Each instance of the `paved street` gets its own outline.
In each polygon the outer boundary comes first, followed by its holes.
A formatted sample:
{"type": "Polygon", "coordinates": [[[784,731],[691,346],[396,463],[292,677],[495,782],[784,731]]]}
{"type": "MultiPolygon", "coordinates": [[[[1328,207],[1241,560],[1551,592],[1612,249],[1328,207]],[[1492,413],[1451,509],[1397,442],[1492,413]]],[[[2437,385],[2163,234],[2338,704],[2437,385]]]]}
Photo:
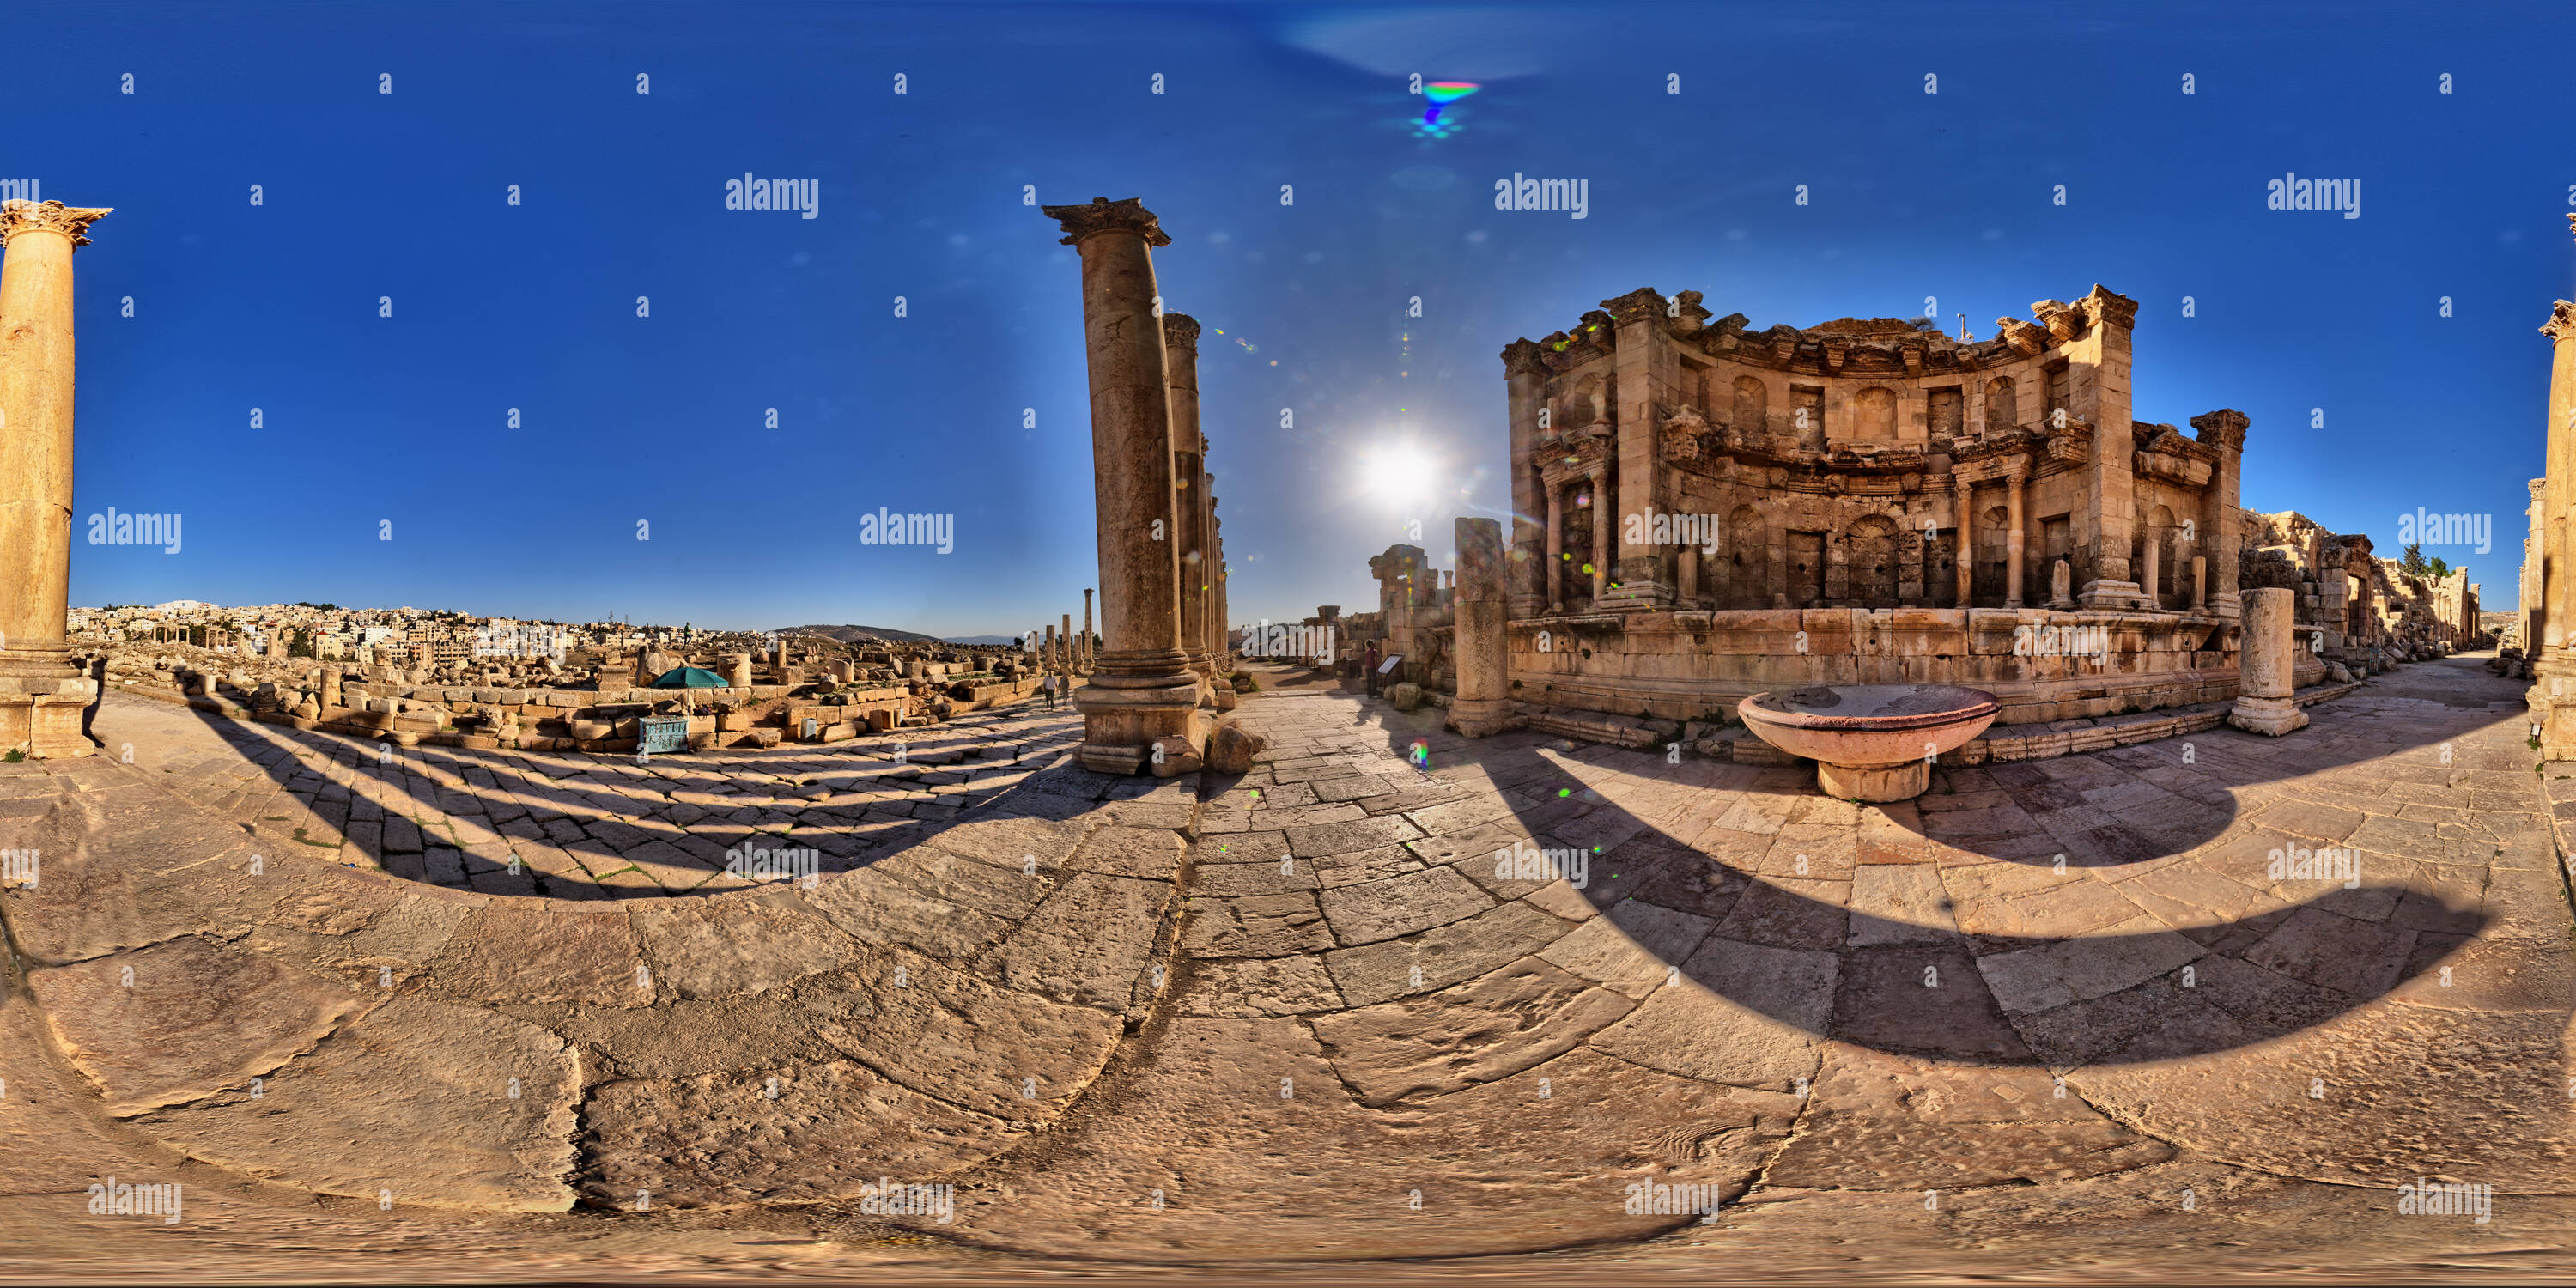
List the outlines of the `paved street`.
{"type": "Polygon", "coordinates": [[[1272,743],[1251,775],[1162,782],[1105,778],[1070,764],[1074,719],[1015,710],[928,731],[897,764],[884,740],[789,753],[631,759],[414,748],[387,765],[350,741],[112,700],[98,730],[134,760],[0,767],[0,843],[43,851],[43,881],[0,900],[22,968],[8,982],[0,1263],[140,1269],[219,1246],[249,1274],[319,1242],[396,1278],[508,1272],[578,1260],[585,1272],[1006,1274],[1099,1261],[1291,1263],[1486,1254],[1496,1275],[1780,1274],[2013,1272],[2037,1254],[2119,1270],[2189,1246],[2202,1274],[2475,1266],[2563,1274],[2576,1185],[2570,1073],[2571,921],[2551,802],[2576,796],[2566,765],[2535,773],[2517,686],[2463,658],[2408,667],[2310,711],[2313,726],[2279,741],[2227,730],[2082,756],[1939,771],[1926,797],[1883,809],[1820,798],[1808,773],[1608,749],[1525,732],[1470,743],[1357,695],[1302,686],[1245,700],[1242,718],[1272,743]],[[188,1183],[191,1216],[170,1228],[82,1214],[83,1189],[104,1174],[188,1183]],[[733,888],[724,853],[767,843],[826,855],[817,884],[733,888]],[[2402,1181],[2490,1186],[2490,1218],[2396,1215],[2402,1181]],[[883,1179],[955,1186],[947,1221],[862,1206],[883,1179]]]}

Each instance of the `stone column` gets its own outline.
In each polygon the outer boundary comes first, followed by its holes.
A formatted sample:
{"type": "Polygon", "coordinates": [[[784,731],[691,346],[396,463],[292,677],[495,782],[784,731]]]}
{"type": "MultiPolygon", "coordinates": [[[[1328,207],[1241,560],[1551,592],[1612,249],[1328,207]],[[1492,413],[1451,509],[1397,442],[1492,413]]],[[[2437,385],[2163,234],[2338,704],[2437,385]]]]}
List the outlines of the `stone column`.
{"type": "Polygon", "coordinates": [[[1617,548],[1612,543],[1614,532],[1605,470],[1597,469],[1590,474],[1590,496],[1594,534],[1592,568],[1592,611],[1601,611],[1606,605],[1611,559],[1617,555],[1617,548]]]}
{"type": "MultiPolygon", "coordinates": [[[[1620,608],[1669,608],[1672,580],[1665,566],[1663,549],[1650,541],[1628,542],[1627,515],[1650,516],[1665,509],[1661,441],[1662,407],[1684,401],[1678,393],[1678,350],[1668,328],[1669,300],[1647,287],[1601,303],[1615,320],[1616,346],[1611,360],[1617,394],[1614,448],[1619,483],[1615,500],[1597,488],[1595,498],[1596,524],[1608,537],[1596,547],[1596,612],[1611,597],[1620,608]]],[[[1650,527],[1638,535],[1651,538],[1650,527]]]]}
{"type": "Polygon", "coordinates": [[[2128,555],[2137,520],[2132,469],[2134,441],[2131,414],[2132,331],[2137,302],[2098,287],[2071,307],[2044,300],[2033,309],[2058,339],[2069,361],[2070,414],[2094,426],[2092,461],[2085,471],[2090,507],[2083,518],[2090,532],[2078,541],[2089,557],[2089,579],[2078,594],[2086,608],[2131,608],[2142,602],[2128,555]]]}
{"type": "Polygon", "coordinates": [[[2208,561],[2206,556],[2196,555],[2192,557],[2192,583],[2191,610],[2196,613],[2205,612],[2207,605],[2206,593],[2207,589],[2207,567],[2208,561]]]}
{"type": "Polygon", "coordinates": [[[1042,676],[1054,676],[1061,673],[1056,634],[1056,628],[1052,625],[1048,625],[1043,628],[1043,640],[1039,655],[1039,666],[1042,676]]]}
{"type": "Polygon", "coordinates": [[[738,652],[728,655],[726,663],[726,677],[729,687],[748,688],[753,684],[753,657],[749,652],[738,652]]]}
{"type": "Polygon", "coordinates": [[[2144,544],[2143,573],[2141,580],[2141,592],[2150,611],[2160,609],[2159,582],[2162,538],[2160,534],[2150,529],[2144,544]]]}
{"type": "Polygon", "coordinates": [[[1201,502],[1201,559],[1197,567],[1197,581],[1200,587],[1202,611],[1199,633],[1200,646],[1209,663],[1211,676],[1222,670],[1225,651],[1223,644],[1224,620],[1221,605],[1221,553],[1218,545],[1214,475],[1204,473],[1199,493],[1201,502]]]}
{"type": "Polygon", "coordinates": [[[2219,460],[2205,494],[2197,539],[2205,558],[2211,559],[2211,587],[2206,611],[2220,617],[2236,616],[2240,613],[2239,570],[2241,456],[2249,419],[2233,409],[2223,409],[2190,418],[2198,441],[2218,449],[2219,460]]]}
{"type": "Polygon", "coordinates": [[[1157,293],[1149,249],[1170,243],[1153,215],[1132,198],[1113,203],[1102,197],[1087,205],[1041,207],[1062,226],[1081,257],[1087,364],[1089,375],[1104,644],[1096,671],[1077,703],[1086,720],[1080,760],[1094,771],[1180,773],[1197,762],[1205,746],[1206,724],[1196,714],[1200,682],[1190,673],[1180,634],[1176,487],[1173,475],[1172,427],[1163,330],[1153,310],[1157,293]],[[1183,739],[1187,753],[1153,761],[1153,744],[1167,738],[1183,739]]]}
{"type": "Polygon", "coordinates": [[[2296,592],[2285,588],[2261,588],[2243,592],[2243,642],[2240,657],[2240,693],[2226,721],[2233,726],[2275,737],[2305,726],[2309,721],[2293,698],[2293,670],[2296,635],[2293,628],[2296,592]]]}
{"type": "Polygon", "coordinates": [[[1953,474],[1956,532],[1955,571],[1957,607],[1964,610],[1972,606],[1975,549],[1973,536],[1974,520],[1974,482],[1953,474]]]}
{"type": "Polygon", "coordinates": [[[2024,529],[2024,471],[2019,467],[2014,467],[2007,476],[2006,595],[2004,607],[2017,609],[2023,607],[2024,566],[2026,545],[2024,529]]]}
{"type": "Polygon", "coordinates": [[[1089,671],[1095,663],[1093,632],[1092,599],[1095,590],[1087,587],[1084,591],[1084,606],[1080,661],[1084,671],[1089,671]]]}
{"type": "Polygon", "coordinates": [[[1061,628],[1058,638],[1059,653],[1057,671],[1062,681],[1059,687],[1069,695],[1074,671],[1076,649],[1072,634],[1071,616],[1069,612],[1062,615],[1061,628]]]}
{"type": "Polygon", "coordinates": [[[1563,501],[1561,488],[1550,486],[1547,490],[1547,519],[1545,555],[1546,563],[1545,593],[1548,613],[1564,612],[1564,588],[1563,501]]]}
{"type": "Polygon", "coordinates": [[[1454,522],[1459,577],[1454,601],[1456,692],[1446,723],[1465,737],[1482,737],[1501,732],[1514,724],[1508,688],[1506,556],[1500,524],[1494,519],[1460,518],[1454,522]]]}
{"type": "Polygon", "coordinates": [[[1160,318],[1165,350],[1171,421],[1172,474],[1176,490],[1176,543],[1181,644],[1189,669],[1203,677],[1212,674],[1205,644],[1205,505],[1204,441],[1200,427],[1199,398],[1195,371],[1201,326],[1189,315],[1167,312],[1160,318]]]}
{"type": "Polygon", "coordinates": [[[1676,606],[1685,609],[1700,608],[1699,561],[1699,547],[1686,545],[1677,553],[1678,589],[1676,606]]]}
{"type": "Polygon", "coordinates": [[[1549,584],[1541,580],[1540,560],[1548,556],[1554,535],[1552,514],[1547,531],[1540,530],[1541,496],[1545,481],[1532,465],[1539,433],[1538,419],[1545,406],[1543,349],[1524,337],[1505,347],[1501,355],[1507,372],[1508,444],[1507,462],[1512,483],[1513,526],[1508,550],[1507,605],[1513,617],[1537,617],[1555,596],[1549,584]]]}
{"type": "Polygon", "coordinates": [[[68,579],[74,490],[75,328],[72,262],[75,248],[89,243],[84,231],[110,210],[13,200],[0,208],[0,336],[0,750],[22,749],[37,757],[82,757],[96,750],[80,728],[82,715],[97,686],[73,659],[68,642],[68,579]]]}

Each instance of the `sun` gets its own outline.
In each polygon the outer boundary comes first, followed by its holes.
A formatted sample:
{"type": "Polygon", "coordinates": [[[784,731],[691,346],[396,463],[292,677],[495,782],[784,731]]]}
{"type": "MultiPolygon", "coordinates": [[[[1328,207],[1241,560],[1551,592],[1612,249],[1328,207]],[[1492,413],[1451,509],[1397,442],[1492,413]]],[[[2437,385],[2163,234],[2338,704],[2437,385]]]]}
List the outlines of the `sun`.
{"type": "Polygon", "coordinates": [[[1426,452],[1413,444],[1390,444],[1371,450],[1362,456],[1361,488],[1370,496],[1386,504],[1400,504],[1421,498],[1429,491],[1438,463],[1426,452]]]}

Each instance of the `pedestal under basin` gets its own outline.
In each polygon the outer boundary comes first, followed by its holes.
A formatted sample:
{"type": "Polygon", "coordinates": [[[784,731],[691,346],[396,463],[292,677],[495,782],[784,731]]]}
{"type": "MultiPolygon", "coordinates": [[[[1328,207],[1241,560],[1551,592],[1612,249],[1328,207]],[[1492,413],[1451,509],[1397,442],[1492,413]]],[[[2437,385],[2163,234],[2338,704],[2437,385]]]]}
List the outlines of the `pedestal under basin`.
{"type": "Polygon", "coordinates": [[[1837,798],[1886,803],[1910,799],[1927,790],[1932,759],[1972,740],[1992,723],[1999,711],[1998,699],[1986,691],[1949,685],[1827,685],[1761,692],[1741,701],[1737,714],[1754,734],[1781,751],[1816,761],[1819,789],[1837,798]]]}

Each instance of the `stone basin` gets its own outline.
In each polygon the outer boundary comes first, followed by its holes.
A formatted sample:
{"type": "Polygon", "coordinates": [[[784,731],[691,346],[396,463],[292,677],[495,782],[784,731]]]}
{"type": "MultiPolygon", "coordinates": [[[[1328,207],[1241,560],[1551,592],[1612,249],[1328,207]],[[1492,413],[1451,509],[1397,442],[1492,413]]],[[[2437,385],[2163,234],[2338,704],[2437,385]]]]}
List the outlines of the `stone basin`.
{"type": "Polygon", "coordinates": [[[1819,788],[1830,796],[1871,802],[1909,800],[1927,790],[1931,758],[1959,747],[1986,730],[2000,711],[1993,694],[1968,687],[1941,685],[1824,685],[1758,693],[1740,702],[1737,715],[1756,736],[1784,752],[1816,761],[1819,788]]]}

